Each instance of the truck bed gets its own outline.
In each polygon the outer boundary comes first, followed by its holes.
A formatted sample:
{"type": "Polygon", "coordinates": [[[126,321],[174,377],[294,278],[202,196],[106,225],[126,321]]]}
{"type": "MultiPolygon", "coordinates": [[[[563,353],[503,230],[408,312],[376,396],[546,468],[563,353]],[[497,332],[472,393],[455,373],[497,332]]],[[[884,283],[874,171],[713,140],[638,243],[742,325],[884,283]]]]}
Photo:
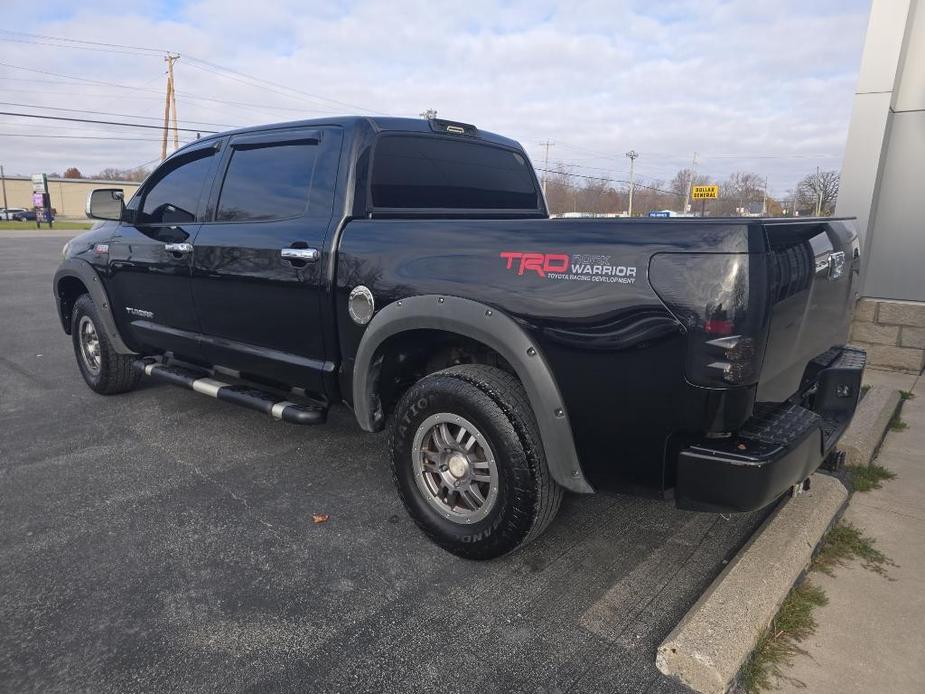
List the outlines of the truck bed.
{"type": "MultiPolygon", "coordinates": [[[[796,393],[806,367],[814,357],[847,340],[850,300],[857,261],[857,240],[850,221],[841,219],[687,218],[658,219],[419,219],[356,219],[346,226],[339,243],[337,313],[345,309],[347,288],[363,282],[374,288],[381,306],[411,294],[444,294],[472,299],[499,308],[515,318],[539,343],[566,400],[579,454],[596,489],[666,490],[674,485],[674,472],[668,451],[686,432],[734,432],[751,417],[755,402],[782,402],[796,393]],[[758,368],[752,381],[710,387],[690,380],[688,335],[691,329],[651,285],[653,261],[662,255],[688,264],[676,272],[665,273],[668,292],[679,296],[703,294],[717,279],[699,265],[720,256],[746,259],[752,269],[748,289],[751,325],[757,330],[758,368]],[[830,257],[841,252],[847,258],[839,277],[830,278],[830,257]]],[[[337,326],[344,357],[353,354],[363,331],[343,321],[337,326]]],[[[349,367],[341,391],[349,393],[349,367]]]]}

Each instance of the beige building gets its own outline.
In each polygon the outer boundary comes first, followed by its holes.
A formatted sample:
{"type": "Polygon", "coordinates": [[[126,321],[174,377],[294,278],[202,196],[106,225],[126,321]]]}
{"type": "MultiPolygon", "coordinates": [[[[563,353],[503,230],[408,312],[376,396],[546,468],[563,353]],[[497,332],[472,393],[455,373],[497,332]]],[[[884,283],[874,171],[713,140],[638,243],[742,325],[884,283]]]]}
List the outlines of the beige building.
{"type": "MultiPolygon", "coordinates": [[[[52,208],[56,210],[56,215],[60,217],[84,219],[86,202],[89,192],[97,188],[120,188],[124,190],[127,201],[140,185],[136,182],[83,179],[53,178],[48,177],[48,185],[52,208]]],[[[31,178],[24,176],[5,176],[4,181],[6,196],[6,207],[33,209],[32,198],[33,193],[31,178]]],[[[0,192],[0,206],[3,206],[2,192],[0,192]]]]}

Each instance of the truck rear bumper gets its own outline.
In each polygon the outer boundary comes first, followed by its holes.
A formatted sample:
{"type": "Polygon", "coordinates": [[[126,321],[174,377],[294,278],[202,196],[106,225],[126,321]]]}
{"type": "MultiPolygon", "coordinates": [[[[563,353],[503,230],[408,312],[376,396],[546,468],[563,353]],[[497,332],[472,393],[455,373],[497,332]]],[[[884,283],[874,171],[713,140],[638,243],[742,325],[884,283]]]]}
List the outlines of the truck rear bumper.
{"type": "Polygon", "coordinates": [[[755,406],[755,413],[734,436],[721,439],[703,439],[691,443],[680,451],[677,462],[675,498],[679,508],[719,512],[744,512],[764,507],[814,472],[833,448],[850,422],[857,405],[866,356],[863,351],[850,348],[840,348],[821,355],[808,368],[800,404],[788,403],[778,404],[762,403],[755,406]]]}

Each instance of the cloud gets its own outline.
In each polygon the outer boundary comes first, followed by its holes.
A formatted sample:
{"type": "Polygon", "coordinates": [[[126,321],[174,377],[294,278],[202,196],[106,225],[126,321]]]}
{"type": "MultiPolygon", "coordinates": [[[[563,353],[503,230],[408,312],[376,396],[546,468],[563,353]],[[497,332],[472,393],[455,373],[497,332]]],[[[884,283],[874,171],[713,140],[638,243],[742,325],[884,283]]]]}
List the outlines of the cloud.
{"type": "MultiPolygon", "coordinates": [[[[636,169],[644,180],[668,179],[698,151],[705,172],[720,178],[741,167],[767,175],[772,192],[781,194],[809,169],[840,167],[869,5],[865,0],[827,0],[811,3],[788,0],[617,2],[610,0],[438,3],[410,0],[386,2],[307,2],[292,0],[174,0],[158,4],[44,2],[42,19],[27,26],[31,33],[178,51],[183,56],[176,67],[180,123],[212,130],[203,123],[242,125],[307,118],[367,109],[386,114],[413,115],[433,106],[443,115],[519,139],[537,162],[540,140],[553,139],[552,158],[588,175],[625,176],[627,149],[640,151],[636,169]],[[266,81],[260,88],[193,58],[259,76],[266,81]]],[[[164,65],[160,55],[140,56],[0,40],[0,62],[102,82],[133,85],[127,89],[0,66],[3,102],[146,116],[155,125],[163,112],[164,65]]],[[[110,166],[133,166],[159,157],[158,131],[23,120],[0,116],[0,156],[8,171],[27,173],[77,166],[86,173],[110,166]],[[27,139],[21,135],[120,136],[140,141],[27,139]]],[[[2,110],[33,110],[20,106],[4,106],[2,110]]]]}

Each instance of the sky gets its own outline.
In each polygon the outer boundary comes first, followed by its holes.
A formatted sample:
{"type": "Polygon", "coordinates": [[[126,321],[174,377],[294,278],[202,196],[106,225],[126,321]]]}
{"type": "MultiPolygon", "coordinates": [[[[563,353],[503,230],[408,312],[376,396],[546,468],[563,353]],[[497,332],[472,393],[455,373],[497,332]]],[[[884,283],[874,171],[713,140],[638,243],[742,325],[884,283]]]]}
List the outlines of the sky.
{"type": "MultiPolygon", "coordinates": [[[[564,167],[577,174],[621,180],[628,178],[627,150],[636,150],[636,181],[652,185],[668,181],[698,153],[697,171],[721,180],[737,169],[766,175],[770,194],[783,197],[806,172],[840,168],[871,0],[648,0],[643,2],[607,0],[485,2],[305,0],[166,0],[135,3],[105,0],[49,0],[29,5],[28,18],[21,0],[0,1],[0,111],[159,125],[163,118],[166,50],[180,54],[175,70],[179,127],[209,130],[343,114],[417,115],[432,107],[443,118],[470,123],[521,141],[536,166],[542,167],[548,140],[550,168],[564,167]]],[[[153,166],[161,158],[159,130],[0,115],[0,161],[8,174],[57,173],[73,165],[87,176],[107,167],[153,166]]]]}

